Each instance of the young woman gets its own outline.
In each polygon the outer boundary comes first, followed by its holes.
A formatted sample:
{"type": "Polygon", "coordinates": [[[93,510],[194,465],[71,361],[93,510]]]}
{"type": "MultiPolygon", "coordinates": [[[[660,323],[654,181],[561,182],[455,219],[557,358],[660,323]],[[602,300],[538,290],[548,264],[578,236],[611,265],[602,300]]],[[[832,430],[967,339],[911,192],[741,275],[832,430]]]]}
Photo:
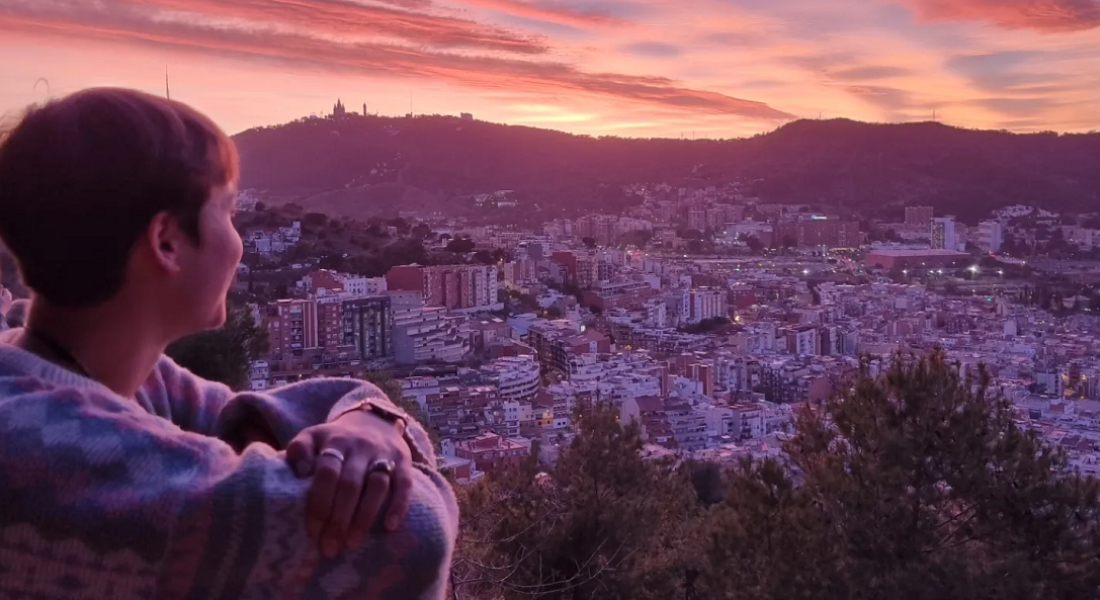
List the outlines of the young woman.
{"type": "Polygon", "coordinates": [[[427,435],[372,385],[357,380],[317,379],[262,393],[233,394],[227,387],[195,377],[162,355],[167,344],[181,337],[224,324],[227,295],[243,250],[233,225],[238,161],[233,143],[208,119],[182,104],[123,89],[92,89],[34,108],[0,140],[0,234],[34,296],[24,326],[0,334],[0,597],[145,599],[442,598],[457,526],[457,508],[451,490],[438,473],[427,435]]]}

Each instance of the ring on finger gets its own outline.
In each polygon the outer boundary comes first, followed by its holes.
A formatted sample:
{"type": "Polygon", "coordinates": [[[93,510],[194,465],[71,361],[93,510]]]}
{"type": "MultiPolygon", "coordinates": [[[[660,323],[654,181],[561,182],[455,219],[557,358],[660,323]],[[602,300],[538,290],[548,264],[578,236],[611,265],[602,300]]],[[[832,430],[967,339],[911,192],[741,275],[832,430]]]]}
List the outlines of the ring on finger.
{"type": "Polygon", "coordinates": [[[377,459],[370,464],[368,471],[371,473],[380,472],[390,476],[394,471],[396,466],[394,461],[389,459],[377,459]]]}
{"type": "Polygon", "coordinates": [[[334,448],[329,447],[324,449],[320,452],[320,456],[330,456],[342,463],[345,461],[345,457],[343,453],[338,450],[334,448]]]}

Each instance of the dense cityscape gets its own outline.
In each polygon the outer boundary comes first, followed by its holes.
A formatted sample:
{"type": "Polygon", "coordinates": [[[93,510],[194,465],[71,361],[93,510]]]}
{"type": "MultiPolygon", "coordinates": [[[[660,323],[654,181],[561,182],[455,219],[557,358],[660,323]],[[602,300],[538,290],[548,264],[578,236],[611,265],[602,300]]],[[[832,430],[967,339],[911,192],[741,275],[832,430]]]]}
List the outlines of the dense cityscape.
{"type": "Polygon", "coordinates": [[[742,456],[776,457],[801,405],[822,403],[837,393],[868,360],[874,375],[898,353],[923,357],[937,347],[968,372],[985,365],[995,388],[1013,403],[1018,422],[1068,451],[1073,467],[1096,474],[1100,443],[1100,368],[1093,357],[1100,329],[1100,294],[1091,290],[1100,276],[1100,219],[1094,214],[1061,214],[1025,205],[1005,206],[970,224],[924,206],[908,206],[895,222],[860,220],[819,206],[769,203],[738,182],[688,188],[657,182],[626,186],[622,192],[638,202],[621,214],[594,213],[527,226],[515,224],[525,208],[511,191],[488,192],[470,199],[482,212],[473,218],[403,212],[361,223],[265,202],[259,190],[242,193],[242,231],[247,253],[235,288],[271,341],[268,352],[252,361],[248,386],[256,391],[305,378],[391,372],[405,402],[416,407],[441,444],[445,467],[463,485],[534,453],[542,464],[551,465],[576,434],[574,419],[579,408],[610,402],[622,422],[639,422],[648,454],[734,465],[742,456]],[[373,243],[386,259],[359,260],[373,243]]]}

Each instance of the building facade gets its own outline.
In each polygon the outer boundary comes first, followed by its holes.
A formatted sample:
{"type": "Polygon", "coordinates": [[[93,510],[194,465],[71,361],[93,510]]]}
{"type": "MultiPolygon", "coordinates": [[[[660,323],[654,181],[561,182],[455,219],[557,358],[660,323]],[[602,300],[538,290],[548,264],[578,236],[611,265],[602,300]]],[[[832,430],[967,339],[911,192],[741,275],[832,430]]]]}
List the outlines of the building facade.
{"type": "Polygon", "coordinates": [[[353,346],[359,353],[361,358],[366,361],[388,361],[394,358],[393,329],[394,324],[391,299],[385,296],[378,296],[343,301],[342,330],[344,343],[353,346]]]}

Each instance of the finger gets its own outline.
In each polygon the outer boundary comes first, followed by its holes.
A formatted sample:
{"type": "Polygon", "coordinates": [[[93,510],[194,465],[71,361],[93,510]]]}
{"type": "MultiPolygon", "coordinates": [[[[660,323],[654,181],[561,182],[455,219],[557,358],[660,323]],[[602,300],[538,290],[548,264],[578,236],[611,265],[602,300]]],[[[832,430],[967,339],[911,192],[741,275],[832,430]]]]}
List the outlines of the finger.
{"type": "Polygon", "coordinates": [[[389,494],[391,476],[383,472],[375,471],[368,476],[367,485],[358,508],[349,541],[349,548],[359,548],[366,539],[368,534],[389,494]]]}
{"type": "Polygon", "coordinates": [[[314,466],[315,458],[315,448],[314,437],[311,432],[301,432],[291,441],[287,448],[286,455],[288,462],[299,477],[305,477],[311,474],[314,466]]]}
{"type": "Polygon", "coordinates": [[[353,518],[361,498],[369,464],[367,460],[360,455],[352,455],[345,463],[337,483],[331,511],[321,537],[321,546],[325,555],[331,558],[348,545],[348,537],[353,518]]]}
{"type": "Polygon", "coordinates": [[[410,502],[412,487],[412,479],[410,475],[411,466],[404,465],[397,467],[391,478],[391,499],[384,526],[391,531],[396,530],[404,520],[407,514],[410,502]]]}
{"type": "Polygon", "coordinates": [[[338,482],[344,464],[335,457],[327,455],[320,455],[315,460],[316,467],[306,504],[306,521],[309,534],[313,540],[319,542],[322,529],[329,519],[331,512],[338,482]]]}

